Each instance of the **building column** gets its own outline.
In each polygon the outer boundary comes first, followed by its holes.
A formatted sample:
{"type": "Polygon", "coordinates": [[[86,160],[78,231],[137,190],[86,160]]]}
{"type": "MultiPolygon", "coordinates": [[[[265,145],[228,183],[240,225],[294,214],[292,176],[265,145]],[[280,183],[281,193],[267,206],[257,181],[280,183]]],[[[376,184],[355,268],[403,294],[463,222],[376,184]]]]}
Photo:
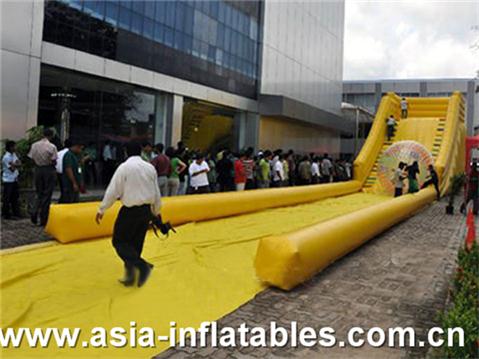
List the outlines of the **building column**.
{"type": "Polygon", "coordinates": [[[174,94],[166,94],[166,119],[165,142],[166,146],[175,146],[181,140],[182,136],[182,126],[183,110],[184,100],[183,96],[178,95],[174,94]]]}
{"type": "Polygon", "coordinates": [[[234,120],[235,126],[235,142],[237,145],[237,149],[242,149],[248,147],[253,147],[256,152],[258,150],[259,138],[259,134],[260,116],[258,113],[246,112],[240,112],[235,115],[234,120]]]}
{"type": "Polygon", "coordinates": [[[1,126],[2,138],[18,139],[25,136],[25,131],[37,124],[40,80],[40,63],[43,26],[43,2],[29,0],[20,2],[10,1],[0,2],[2,27],[1,40],[2,83],[1,100],[2,106],[1,110],[2,122],[1,126]]]}

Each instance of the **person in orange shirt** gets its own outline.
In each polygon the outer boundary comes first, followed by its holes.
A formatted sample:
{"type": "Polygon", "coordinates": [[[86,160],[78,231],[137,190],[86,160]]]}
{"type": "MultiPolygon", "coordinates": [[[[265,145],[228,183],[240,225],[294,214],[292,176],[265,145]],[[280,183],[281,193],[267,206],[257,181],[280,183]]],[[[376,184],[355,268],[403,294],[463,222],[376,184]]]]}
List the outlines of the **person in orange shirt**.
{"type": "Polygon", "coordinates": [[[239,159],[236,160],[234,166],[235,178],[236,190],[238,191],[242,191],[245,189],[246,181],[246,173],[244,163],[243,163],[246,158],[246,156],[244,152],[243,151],[240,155],[239,159]]]}

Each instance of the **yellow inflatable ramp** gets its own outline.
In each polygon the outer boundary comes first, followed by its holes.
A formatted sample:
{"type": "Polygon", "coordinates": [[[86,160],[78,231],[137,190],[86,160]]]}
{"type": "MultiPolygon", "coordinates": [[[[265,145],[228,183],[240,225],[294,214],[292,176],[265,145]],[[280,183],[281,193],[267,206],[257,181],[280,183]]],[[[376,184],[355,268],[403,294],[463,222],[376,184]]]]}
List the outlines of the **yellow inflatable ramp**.
{"type": "MultiPolygon", "coordinates": [[[[256,273],[265,283],[288,290],[301,283],[368,240],[411,215],[435,199],[434,189],[428,188],[417,193],[405,195],[334,219],[279,236],[272,236],[261,239],[255,261],[256,273]]],[[[439,175],[442,192],[447,191],[452,176],[462,171],[464,167],[464,102],[461,94],[457,92],[450,98],[408,98],[410,117],[399,121],[394,138],[390,141],[386,139],[386,118],[393,114],[398,118],[400,99],[397,95],[391,93],[383,97],[369,136],[355,162],[355,180],[364,184],[363,190],[379,190],[377,181],[377,163],[386,150],[395,143],[399,144],[403,141],[412,141],[420,147],[432,153],[427,155],[430,161],[434,160],[434,165],[439,175]]],[[[408,165],[419,159],[417,150],[408,150],[408,165]]],[[[394,171],[400,161],[396,159],[389,169],[394,171]]]]}
{"type": "MultiPolygon", "coordinates": [[[[81,340],[88,340],[90,330],[94,327],[124,327],[129,330],[131,321],[135,321],[137,328],[152,327],[157,335],[168,335],[170,321],[176,322],[178,327],[198,327],[201,322],[216,320],[248,301],[265,288],[255,275],[254,262],[259,238],[281,235],[343,215],[387,201],[388,197],[361,193],[358,193],[291,207],[284,207],[222,219],[182,225],[177,228],[178,233],[166,240],[162,240],[149,233],[145,243],[144,257],[155,265],[151,278],[143,288],[126,288],[117,282],[122,273],[122,263],[116,256],[109,240],[102,239],[72,243],[67,245],[60,244],[28,251],[1,255],[1,328],[82,328],[81,340]]],[[[153,348],[93,348],[59,349],[52,345],[48,348],[29,349],[24,341],[19,349],[5,348],[1,354],[13,358],[37,357],[52,358],[80,357],[84,358],[105,357],[127,357],[148,358],[166,349],[169,343],[157,342],[153,348]]]]}

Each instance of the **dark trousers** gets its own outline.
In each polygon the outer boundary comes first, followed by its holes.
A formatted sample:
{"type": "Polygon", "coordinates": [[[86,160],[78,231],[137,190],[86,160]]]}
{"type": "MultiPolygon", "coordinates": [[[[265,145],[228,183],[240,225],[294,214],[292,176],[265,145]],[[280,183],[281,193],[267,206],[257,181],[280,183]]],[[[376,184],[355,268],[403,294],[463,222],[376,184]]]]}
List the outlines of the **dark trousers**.
{"type": "Polygon", "coordinates": [[[271,187],[274,188],[279,188],[283,186],[283,182],[281,181],[277,181],[273,180],[271,183],[271,187]]]}
{"type": "Polygon", "coordinates": [[[3,182],[2,185],[3,189],[2,206],[2,216],[7,219],[11,217],[11,213],[12,214],[17,217],[20,217],[19,200],[18,202],[19,197],[18,184],[17,182],[3,182]]]}
{"type": "Polygon", "coordinates": [[[66,203],[64,204],[73,203],[78,203],[79,201],[80,196],[79,192],[75,192],[72,185],[70,184],[66,185],[63,182],[61,196],[61,201],[58,202],[61,203],[66,203]]]}
{"type": "Polygon", "coordinates": [[[394,126],[388,125],[387,128],[387,137],[388,141],[390,141],[394,135],[395,130],[394,126]]]}
{"type": "Polygon", "coordinates": [[[440,198],[440,190],[438,184],[438,182],[431,179],[425,181],[422,186],[421,188],[425,188],[430,185],[433,184],[436,191],[438,201],[440,198]]]}
{"type": "Polygon", "coordinates": [[[298,183],[300,186],[309,185],[312,183],[311,180],[302,178],[299,178],[298,181],[298,183]]]}
{"type": "Polygon", "coordinates": [[[39,166],[41,167],[36,167],[35,174],[36,200],[33,207],[32,214],[34,218],[40,217],[40,224],[44,226],[48,222],[49,209],[52,197],[52,194],[56,184],[56,180],[57,180],[55,167],[51,166],[39,166]]]}
{"type": "Polygon", "coordinates": [[[253,179],[247,179],[245,186],[245,188],[246,190],[255,189],[255,183],[253,179]]]}
{"type": "Polygon", "coordinates": [[[188,194],[205,194],[210,193],[210,187],[208,186],[192,187],[190,186],[188,190],[188,194]]]}
{"type": "Polygon", "coordinates": [[[148,264],[141,256],[146,233],[152,216],[150,204],[139,206],[127,207],[123,206],[120,210],[114,226],[112,243],[118,255],[123,261],[127,270],[135,267],[141,270],[145,269],[148,264]]]}
{"type": "Polygon", "coordinates": [[[398,197],[402,195],[403,193],[403,189],[401,188],[395,188],[394,193],[394,197],[398,197]]]}

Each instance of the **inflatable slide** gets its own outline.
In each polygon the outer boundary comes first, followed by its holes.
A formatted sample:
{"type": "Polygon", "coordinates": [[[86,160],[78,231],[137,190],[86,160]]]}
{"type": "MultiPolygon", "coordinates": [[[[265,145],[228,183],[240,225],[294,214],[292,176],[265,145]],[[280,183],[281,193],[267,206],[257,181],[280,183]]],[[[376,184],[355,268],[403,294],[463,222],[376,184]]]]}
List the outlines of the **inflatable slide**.
{"type": "MultiPolygon", "coordinates": [[[[383,97],[368,139],[354,164],[354,181],[311,186],[168,198],[163,201],[162,216],[177,226],[178,233],[164,240],[148,233],[143,256],[155,266],[151,279],[143,288],[124,288],[116,280],[122,273],[122,263],[116,256],[109,240],[119,204],[108,211],[100,226],[93,221],[99,203],[52,206],[46,231],[57,240],[41,247],[33,246],[0,252],[1,328],[81,328],[81,340],[88,340],[90,331],[95,327],[154,328],[156,335],[169,335],[172,321],[178,327],[198,328],[201,322],[215,320],[234,310],[270,285],[288,290],[310,278],[331,263],[381,232],[410,216],[435,199],[434,188],[427,188],[414,194],[391,198],[391,171],[399,161],[418,161],[423,181],[426,166],[433,163],[440,176],[441,192],[446,194],[451,176],[464,169],[464,103],[460,93],[455,93],[449,98],[409,98],[409,118],[399,120],[394,137],[386,142],[386,118],[390,115],[400,118],[399,97],[391,93],[383,97]]],[[[81,341],[75,348],[64,347],[29,348],[24,341],[19,348],[3,349],[8,357],[150,357],[168,348],[169,342],[158,342],[148,348],[128,347],[119,349],[108,345],[95,348],[81,341]]]]}

